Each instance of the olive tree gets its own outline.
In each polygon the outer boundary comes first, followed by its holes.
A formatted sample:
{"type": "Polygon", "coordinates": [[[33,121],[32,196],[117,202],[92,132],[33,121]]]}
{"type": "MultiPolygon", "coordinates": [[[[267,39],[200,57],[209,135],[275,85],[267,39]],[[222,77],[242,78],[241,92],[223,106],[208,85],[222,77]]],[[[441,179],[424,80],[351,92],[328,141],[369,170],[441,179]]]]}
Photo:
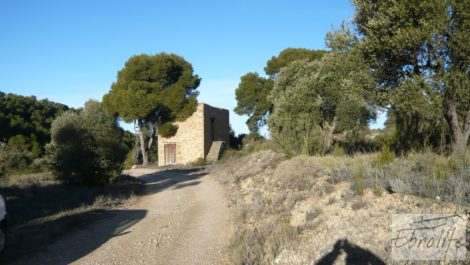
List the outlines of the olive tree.
{"type": "Polygon", "coordinates": [[[354,20],[362,41],[361,46],[364,55],[372,67],[374,75],[379,84],[380,88],[388,94],[389,98],[388,103],[395,109],[402,110],[424,116],[427,120],[446,119],[451,136],[453,150],[459,152],[463,151],[469,142],[470,129],[470,0],[421,0],[417,1],[401,0],[353,0],[356,10],[354,20]]]}
{"type": "Polygon", "coordinates": [[[68,111],[58,117],[52,122],[51,135],[51,141],[46,147],[47,158],[50,166],[55,176],[66,183],[91,185],[96,184],[105,184],[111,181],[121,173],[126,152],[126,148],[123,144],[123,131],[118,125],[115,117],[102,110],[101,103],[94,101],[88,101],[85,105],[84,109],[78,112],[68,111]]]}
{"type": "Polygon", "coordinates": [[[261,126],[266,125],[268,116],[272,111],[273,104],[267,99],[273,87],[274,83],[282,68],[297,60],[304,59],[309,61],[318,60],[327,52],[323,50],[311,50],[303,48],[287,48],[280,52],[278,56],[273,56],[267,63],[264,69],[267,77],[260,76],[258,73],[251,72],[244,75],[240,78],[240,82],[235,92],[236,94],[237,105],[234,111],[240,115],[247,115],[248,119],[246,123],[251,133],[256,134],[261,126]]]}
{"type": "Polygon", "coordinates": [[[331,32],[327,37],[328,45],[331,49],[330,53],[323,56],[320,61],[297,60],[293,62],[286,67],[282,69],[275,83],[269,99],[273,104],[273,111],[269,119],[269,127],[272,138],[284,152],[292,156],[300,153],[309,154],[322,154],[328,151],[331,145],[333,132],[338,131],[352,130],[364,127],[375,118],[375,104],[374,83],[370,76],[369,69],[357,49],[357,41],[346,27],[344,29],[331,32]]]}

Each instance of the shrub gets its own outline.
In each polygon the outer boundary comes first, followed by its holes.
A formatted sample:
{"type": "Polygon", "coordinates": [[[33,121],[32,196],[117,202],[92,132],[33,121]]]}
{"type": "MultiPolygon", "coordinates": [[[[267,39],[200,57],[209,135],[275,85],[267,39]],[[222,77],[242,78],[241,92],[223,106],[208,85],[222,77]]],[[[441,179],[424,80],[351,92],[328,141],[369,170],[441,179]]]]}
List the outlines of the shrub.
{"type": "Polygon", "coordinates": [[[245,152],[243,153],[251,153],[270,149],[270,147],[272,143],[268,140],[262,137],[257,134],[251,134],[243,138],[242,143],[243,149],[241,150],[245,152]]]}
{"type": "Polygon", "coordinates": [[[362,200],[358,200],[354,202],[351,205],[351,209],[355,211],[360,210],[358,209],[366,208],[368,205],[367,201],[362,200]]]}
{"type": "Polygon", "coordinates": [[[244,138],[248,135],[244,134],[240,134],[236,136],[235,133],[231,127],[230,126],[229,137],[229,147],[234,149],[239,150],[243,147],[243,144],[244,138]]]}
{"type": "Polygon", "coordinates": [[[305,156],[300,156],[284,161],[278,165],[273,174],[273,178],[277,183],[281,187],[286,188],[297,191],[308,191],[314,186],[316,177],[319,175],[319,168],[314,164],[305,156]]]}
{"type": "Polygon", "coordinates": [[[139,161],[135,159],[135,150],[133,149],[129,151],[126,156],[125,159],[123,166],[124,169],[130,169],[133,167],[131,166],[137,165],[139,161]]]}
{"type": "Polygon", "coordinates": [[[85,109],[78,114],[73,112],[67,112],[57,118],[52,124],[51,134],[52,138],[50,143],[46,147],[47,155],[49,164],[52,171],[57,178],[67,183],[92,185],[109,183],[121,173],[125,156],[125,148],[122,143],[123,132],[118,126],[115,118],[111,115],[104,112],[101,107],[100,103],[93,101],[88,101],[85,105],[85,109]]]}
{"type": "Polygon", "coordinates": [[[338,144],[337,143],[334,147],[333,152],[332,150],[332,155],[337,156],[344,156],[346,153],[343,147],[338,144]]]}
{"type": "Polygon", "coordinates": [[[274,264],[275,257],[298,236],[299,232],[297,228],[291,226],[284,220],[270,220],[268,221],[259,223],[252,228],[245,228],[240,231],[237,231],[231,243],[233,249],[232,256],[232,264],[274,264]]]}
{"type": "Polygon", "coordinates": [[[376,162],[379,167],[381,167],[387,164],[392,163],[395,159],[395,155],[394,153],[390,151],[389,147],[386,145],[384,145],[381,150],[381,151],[378,155],[376,162]]]}
{"type": "Polygon", "coordinates": [[[11,173],[21,171],[28,171],[28,166],[31,162],[31,152],[26,150],[12,149],[8,145],[4,144],[0,144],[0,176],[11,174],[11,173]]]}
{"type": "Polygon", "coordinates": [[[363,165],[358,165],[354,173],[354,184],[355,190],[358,195],[362,195],[364,192],[364,182],[365,174],[363,165]]]}
{"type": "Polygon", "coordinates": [[[199,158],[191,163],[191,165],[196,166],[196,167],[199,166],[203,166],[207,165],[207,161],[202,157],[199,158]]]}
{"type": "Polygon", "coordinates": [[[305,216],[306,223],[307,222],[309,222],[321,215],[322,212],[320,208],[316,208],[312,210],[307,212],[305,216]]]}

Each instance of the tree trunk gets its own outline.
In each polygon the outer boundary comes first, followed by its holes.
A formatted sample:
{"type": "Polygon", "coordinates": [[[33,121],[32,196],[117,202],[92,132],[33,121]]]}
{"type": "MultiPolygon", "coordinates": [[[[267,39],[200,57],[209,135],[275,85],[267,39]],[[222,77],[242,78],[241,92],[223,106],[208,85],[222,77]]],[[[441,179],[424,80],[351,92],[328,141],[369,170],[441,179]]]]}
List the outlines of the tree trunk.
{"type": "Polygon", "coordinates": [[[325,121],[323,128],[324,132],[324,153],[327,153],[331,148],[332,143],[332,139],[333,133],[336,127],[337,116],[336,118],[336,115],[330,125],[329,123],[325,121]]]}
{"type": "Polygon", "coordinates": [[[147,165],[148,163],[148,154],[146,149],[145,138],[143,130],[144,129],[142,125],[140,128],[139,135],[140,142],[140,146],[142,157],[143,165],[147,165]]]}
{"type": "Polygon", "coordinates": [[[460,124],[456,106],[454,102],[447,102],[445,112],[445,117],[449,125],[450,130],[451,134],[452,144],[452,152],[459,155],[463,154],[466,150],[470,134],[470,110],[465,114],[464,121],[463,125],[460,124]]]}
{"type": "Polygon", "coordinates": [[[152,131],[149,141],[147,150],[150,152],[152,146],[156,135],[156,125],[154,124],[150,125],[152,126],[152,131]]]}
{"type": "Polygon", "coordinates": [[[134,145],[132,151],[133,166],[139,164],[140,146],[139,141],[140,143],[139,137],[140,136],[136,134],[135,137],[134,145]]]}

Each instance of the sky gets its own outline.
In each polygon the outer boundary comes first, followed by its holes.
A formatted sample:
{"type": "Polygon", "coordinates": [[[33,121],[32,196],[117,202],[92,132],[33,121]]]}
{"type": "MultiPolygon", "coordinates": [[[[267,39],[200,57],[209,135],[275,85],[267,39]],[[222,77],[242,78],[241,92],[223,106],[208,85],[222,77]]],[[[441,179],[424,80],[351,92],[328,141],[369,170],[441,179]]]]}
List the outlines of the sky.
{"type": "MultiPolygon", "coordinates": [[[[263,68],[268,60],[287,47],[317,49],[325,49],[324,35],[334,27],[339,27],[342,21],[349,21],[354,13],[349,0],[331,0],[327,1],[293,0],[289,1],[269,0],[208,1],[108,0],[34,1],[18,0],[12,1],[0,0],[0,91],[28,96],[33,95],[40,99],[44,98],[79,108],[89,99],[101,100],[116,79],[117,73],[131,56],[141,54],[175,53],[183,57],[192,64],[196,74],[202,78],[199,101],[230,110],[230,122],[236,133],[246,133],[248,129],[245,124],[247,117],[234,114],[233,109],[236,105],[235,92],[241,76],[249,72],[264,74],[263,68]]],[[[373,127],[380,127],[384,119],[382,115],[373,127]]]]}

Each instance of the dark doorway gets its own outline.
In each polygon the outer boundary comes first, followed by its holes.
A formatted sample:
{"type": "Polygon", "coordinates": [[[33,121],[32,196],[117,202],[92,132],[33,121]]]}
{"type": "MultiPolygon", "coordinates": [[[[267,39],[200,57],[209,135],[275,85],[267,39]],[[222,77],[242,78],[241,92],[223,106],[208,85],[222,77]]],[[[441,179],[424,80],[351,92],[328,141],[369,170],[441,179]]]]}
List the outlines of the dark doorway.
{"type": "Polygon", "coordinates": [[[217,140],[215,138],[215,132],[214,128],[215,118],[210,118],[211,124],[210,132],[211,134],[211,139],[210,137],[211,141],[217,140]]]}

